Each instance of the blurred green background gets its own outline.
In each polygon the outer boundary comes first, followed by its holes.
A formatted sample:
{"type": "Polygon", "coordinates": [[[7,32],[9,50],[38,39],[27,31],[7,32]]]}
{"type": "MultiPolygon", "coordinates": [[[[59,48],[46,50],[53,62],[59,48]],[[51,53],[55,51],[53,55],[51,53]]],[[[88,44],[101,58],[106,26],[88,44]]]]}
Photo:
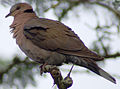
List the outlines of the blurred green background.
{"type": "MultiPolygon", "coordinates": [[[[62,22],[73,29],[80,37],[86,45],[89,48],[99,54],[105,57],[106,58],[102,61],[98,62],[99,65],[104,68],[105,68],[108,62],[109,66],[105,69],[111,71],[111,73],[119,82],[120,78],[120,72],[119,67],[115,66],[116,65],[115,62],[120,64],[120,14],[120,10],[119,5],[120,7],[120,1],[118,0],[0,0],[1,12],[0,14],[2,15],[2,9],[5,10],[9,10],[12,5],[19,2],[26,2],[32,5],[34,9],[39,17],[46,17],[50,19],[53,19],[58,20],[62,22]],[[109,64],[113,62],[114,65],[109,64]]],[[[7,41],[6,39],[1,37],[0,40],[1,44],[0,51],[0,89],[40,89],[36,87],[38,86],[38,84],[36,80],[36,76],[40,76],[39,73],[39,64],[36,63],[30,60],[18,51],[20,51],[21,50],[17,50],[12,57],[5,57],[12,51],[8,52],[3,52],[5,48],[8,50],[12,50],[11,46],[9,44],[8,47],[4,47],[3,41],[7,41]],[[34,87],[35,88],[28,88],[28,86],[34,87]]],[[[85,69],[78,70],[80,69],[77,68],[73,70],[73,74],[79,74],[79,76],[83,76],[80,74],[86,74],[86,76],[90,76],[88,75],[96,76],[87,70],[85,69]]],[[[66,66],[60,67],[60,68],[65,76],[70,69],[70,65],[64,65],[66,66]]],[[[39,77],[39,81],[43,81],[41,79],[44,75],[45,79],[49,75],[45,74],[41,77],[39,77]]],[[[0,33],[3,35],[2,30],[6,28],[2,28],[1,30],[0,28],[0,33]]],[[[117,86],[113,89],[118,89],[118,85],[114,85],[117,86]]],[[[52,79],[48,82],[53,83],[52,79]]],[[[6,38],[11,41],[12,36],[11,38],[6,38]]],[[[10,12],[8,12],[4,14],[8,14],[10,12]]],[[[85,81],[92,82],[88,80],[87,80],[85,81]]],[[[0,17],[4,19],[6,18],[2,17],[0,17]]],[[[70,89],[75,89],[71,87],[70,89]]],[[[8,26],[12,23],[13,22],[11,22],[8,26]]],[[[15,45],[15,41],[14,39],[14,43],[15,45]]],[[[81,89],[84,88],[83,86],[81,89]]],[[[73,86],[75,86],[74,83],[73,86]]],[[[51,87],[48,88],[52,88],[52,86],[51,87]]],[[[76,89],[80,87],[76,86],[78,87],[76,89]]],[[[107,89],[109,88],[104,88],[107,89]]]]}

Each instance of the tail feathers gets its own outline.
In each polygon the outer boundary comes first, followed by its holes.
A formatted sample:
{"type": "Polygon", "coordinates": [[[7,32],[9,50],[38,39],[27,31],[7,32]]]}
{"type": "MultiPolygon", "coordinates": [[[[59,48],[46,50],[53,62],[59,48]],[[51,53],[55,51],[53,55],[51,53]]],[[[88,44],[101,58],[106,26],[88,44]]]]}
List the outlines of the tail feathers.
{"type": "Polygon", "coordinates": [[[90,59],[84,59],[86,58],[82,59],[81,64],[81,66],[85,67],[97,74],[112,82],[116,84],[116,80],[109,74],[99,67],[94,61],[90,59]]]}
{"type": "Polygon", "coordinates": [[[93,60],[86,58],[80,58],[76,57],[72,59],[70,59],[70,63],[71,62],[75,64],[86,68],[99,75],[112,82],[115,84],[116,84],[116,80],[109,74],[99,67],[93,60]]]}
{"type": "Polygon", "coordinates": [[[99,72],[100,76],[101,76],[110,81],[114,83],[115,84],[116,84],[116,80],[110,75],[108,73],[101,69],[99,69],[99,72]]]}

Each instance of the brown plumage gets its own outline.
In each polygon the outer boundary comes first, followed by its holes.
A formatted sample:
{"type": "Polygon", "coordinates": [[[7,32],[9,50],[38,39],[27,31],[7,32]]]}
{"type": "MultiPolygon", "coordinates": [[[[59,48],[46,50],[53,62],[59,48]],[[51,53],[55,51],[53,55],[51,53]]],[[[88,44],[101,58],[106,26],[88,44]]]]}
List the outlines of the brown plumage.
{"type": "Polygon", "coordinates": [[[104,60],[102,59],[104,58],[91,51],[87,48],[77,35],[77,34],[74,33],[71,28],[70,28],[58,21],[56,21],[44,18],[38,18],[30,5],[25,3],[19,3],[12,6],[11,10],[10,8],[10,13],[5,17],[12,16],[14,17],[14,20],[10,28],[13,28],[12,32],[13,34],[13,36],[16,40],[16,42],[19,46],[22,51],[29,57],[33,60],[42,64],[46,63],[50,65],[60,65],[64,63],[72,63],[89,69],[99,75],[109,80],[114,83],[116,83],[115,79],[114,78],[99,67],[97,65],[95,62],[96,61],[104,60]]]}

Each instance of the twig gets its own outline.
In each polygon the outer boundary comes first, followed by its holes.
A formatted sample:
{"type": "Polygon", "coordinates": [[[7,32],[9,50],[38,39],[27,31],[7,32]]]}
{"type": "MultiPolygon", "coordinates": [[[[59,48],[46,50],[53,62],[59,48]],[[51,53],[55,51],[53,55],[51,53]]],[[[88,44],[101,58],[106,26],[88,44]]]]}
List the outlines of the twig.
{"type": "MultiPolygon", "coordinates": [[[[20,60],[20,58],[16,56],[17,57],[14,57],[12,62],[5,70],[1,71],[0,72],[0,82],[2,82],[4,74],[7,74],[13,67],[22,63],[27,64],[25,65],[32,64],[32,62],[26,60],[28,60],[28,57],[27,57],[23,60],[24,61],[20,60]]],[[[33,64],[37,65],[37,63],[33,62],[34,63],[33,64]]]]}
{"type": "Polygon", "coordinates": [[[104,58],[113,58],[120,57],[120,53],[116,53],[114,54],[109,55],[111,54],[108,55],[105,55],[104,58]]]}
{"type": "Polygon", "coordinates": [[[117,10],[116,10],[113,8],[103,3],[101,3],[97,1],[95,2],[89,2],[92,4],[96,4],[106,8],[114,13],[115,13],[115,14],[119,19],[120,17],[120,12],[117,10]]]}

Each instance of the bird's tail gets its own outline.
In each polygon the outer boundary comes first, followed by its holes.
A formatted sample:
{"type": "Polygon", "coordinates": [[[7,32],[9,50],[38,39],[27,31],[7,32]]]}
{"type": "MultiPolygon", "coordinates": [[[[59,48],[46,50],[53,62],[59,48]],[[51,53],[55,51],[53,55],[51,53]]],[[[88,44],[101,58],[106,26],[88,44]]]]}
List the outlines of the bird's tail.
{"type": "Polygon", "coordinates": [[[87,58],[83,58],[71,56],[72,57],[69,57],[68,61],[72,63],[86,68],[99,75],[112,82],[116,84],[116,80],[109,74],[102,69],[91,59],[87,58]]]}

